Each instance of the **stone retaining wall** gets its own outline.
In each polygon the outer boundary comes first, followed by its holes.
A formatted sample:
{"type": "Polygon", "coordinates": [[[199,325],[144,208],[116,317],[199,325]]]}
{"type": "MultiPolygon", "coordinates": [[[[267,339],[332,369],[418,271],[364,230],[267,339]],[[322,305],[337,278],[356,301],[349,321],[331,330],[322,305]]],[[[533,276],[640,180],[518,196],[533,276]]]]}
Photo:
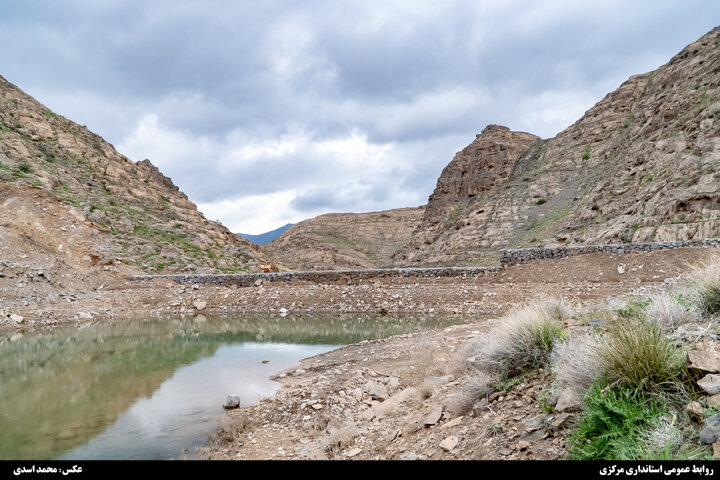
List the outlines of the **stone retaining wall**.
{"type": "Polygon", "coordinates": [[[149,280],[167,278],[181,284],[206,284],[237,285],[241,287],[248,287],[253,285],[259,280],[266,282],[274,282],[307,281],[315,283],[348,282],[379,278],[408,277],[433,278],[446,277],[477,277],[502,270],[502,267],[438,267],[436,268],[402,268],[355,270],[335,270],[242,274],[184,274],[162,275],[141,275],[128,277],[132,280],[149,280]]]}
{"type": "Polygon", "coordinates": [[[622,244],[609,244],[589,246],[545,247],[517,249],[500,249],[500,263],[502,267],[543,259],[553,259],[584,254],[603,252],[618,254],[624,254],[634,251],[647,252],[661,250],[668,250],[686,247],[710,247],[714,248],[720,246],[720,238],[680,241],[673,241],[638,243],[622,244]]]}
{"type": "Polygon", "coordinates": [[[686,247],[720,247],[720,238],[713,239],[620,244],[609,244],[589,246],[545,247],[517,249],[500,249],[500,267],[448,267],[369,269],[359,270],[335,270],[242,274],[184,274],[162,275],[141,275],[128,277],[132,280],[149,280],[167,278],[181,284],[206,284],[237,285],[241,287],[250,287],[260,280],[264,282],[274,282],[307,281],[315,283],[351,282],[379,278],[395,278],[408,277],[429,278],[452,277],[478,277],[497,272],[508,266],[544,259],[553,259],[571,256],[601,252],[624,254],[634,251],[646,252],[662,250],[668,250],[686,247]]]}

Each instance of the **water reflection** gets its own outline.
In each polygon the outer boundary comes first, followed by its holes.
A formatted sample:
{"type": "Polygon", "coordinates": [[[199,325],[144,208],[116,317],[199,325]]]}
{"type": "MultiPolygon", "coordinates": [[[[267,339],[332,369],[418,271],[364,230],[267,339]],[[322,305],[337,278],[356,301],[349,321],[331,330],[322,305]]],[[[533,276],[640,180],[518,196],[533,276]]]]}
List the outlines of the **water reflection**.
{"type": "Polygon", "coordinates": [[[18,342],[0,339],[0,459],[89,458],[170,458],[182,448],[202,443],[222,412],[220,405],[227,393],[238,393],[245,406],[270,393],[279,385],[268,380],[269,375],[295,364],[302,358],[326,351],[337,345],[447,325],[450,321],[439,318],[348,316],[323,317],[319,316],[289,317],[245,316],[232,318],[167,319],[117,322],[28,333],[18,342]]]}

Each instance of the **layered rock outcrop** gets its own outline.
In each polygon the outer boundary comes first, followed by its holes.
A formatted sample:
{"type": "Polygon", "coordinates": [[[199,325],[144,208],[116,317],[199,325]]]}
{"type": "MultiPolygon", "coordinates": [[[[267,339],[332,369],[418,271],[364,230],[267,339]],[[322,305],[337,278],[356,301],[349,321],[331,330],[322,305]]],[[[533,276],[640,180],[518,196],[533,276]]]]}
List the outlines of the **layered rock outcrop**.
{"type": "MultiPolygon", "coordinates": [[[[119,153],[99,136],[55,113],[0,77],[0,187],[6,186],[19,195],[35,195],[26,189],[36,189],[44,192],[34,206],[39,210],[38,217],[54,203],[69,203],[82,218],[78,222],[91,224],[103,239],[97,242],[98,250],[92,254],[101,264],[122,263],[149,273],[190,272],[226,272],[255,271],[261,253],[256,246],[232,233],[223,226],[206,219],[186,196],[148,160],[135,163],[119,153]]],[[[57,232],[46,232],[49,236],[63,237],[57,232]]]]}
{"type": "Polygon", "coordinates": [[[657,70],[632,77],[586,112],[582,118],[552,139],[540,141],[529,135],[512,144],[517,148],[506,154],[507,162],[491,155],[492,151],[507,148],[506,136],[517,133],[491,126],[449,164],[438,181],[438,188],[430,197],[425,216],[408,245],[394,256],[395,265],[469,265],[492,262],[499,248],[704,239],[720,236],[720,28],[716,28],[686,48],[657,70]],[[477,141],[485,143],[484,154],[472,156],[477,141]]]}

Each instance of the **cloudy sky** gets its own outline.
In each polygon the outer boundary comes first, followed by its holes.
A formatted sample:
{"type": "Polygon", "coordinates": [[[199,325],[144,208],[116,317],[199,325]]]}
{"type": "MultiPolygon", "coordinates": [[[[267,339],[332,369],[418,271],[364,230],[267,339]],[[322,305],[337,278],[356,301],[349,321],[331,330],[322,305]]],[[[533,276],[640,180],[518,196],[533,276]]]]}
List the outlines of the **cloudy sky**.
{"type": "Polygon", "coordinates": [[[369,211],[425,204],[443,167],[489,123],[498,123],[547,138],[556,135],[629,76],[657,68],[690,43],[720,23],[720,3],[715,0],[565,1],[512,0],[492,1],[264,1],[0,0],[0,74],[53,110],[99,134],[134,161],[149,158],[189,196],[207,216],[237,232],[258,233],[324,213],[369,211]]]}

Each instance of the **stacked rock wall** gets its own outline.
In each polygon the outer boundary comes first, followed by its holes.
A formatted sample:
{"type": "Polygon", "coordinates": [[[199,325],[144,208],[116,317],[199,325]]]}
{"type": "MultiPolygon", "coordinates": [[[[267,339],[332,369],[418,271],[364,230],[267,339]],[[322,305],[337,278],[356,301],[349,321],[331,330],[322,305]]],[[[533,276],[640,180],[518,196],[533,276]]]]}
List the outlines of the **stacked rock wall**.
{"type": "Polygon", "coordinates": [[[502,267],[544,259],[555,259],[578,255],[602,252],[618,254],[625,254],[633,251],[644,252],[663,250],[668,250],[687,247],[709,247],[714,248],[720,245],[720,238],[680,241],[669,241],[621,244],[610,244],[587,246],[549,247],[526,248],[520,249],[500,249],[500,263],[502,267]]]}

